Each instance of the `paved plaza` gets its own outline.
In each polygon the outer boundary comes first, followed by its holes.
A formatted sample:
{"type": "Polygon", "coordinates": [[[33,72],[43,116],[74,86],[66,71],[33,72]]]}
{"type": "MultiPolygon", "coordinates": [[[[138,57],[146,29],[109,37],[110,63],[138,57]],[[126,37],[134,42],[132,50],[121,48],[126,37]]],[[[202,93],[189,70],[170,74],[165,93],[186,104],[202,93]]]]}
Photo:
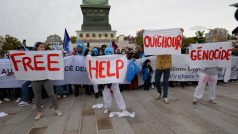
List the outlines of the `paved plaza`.
{"type": "MultiPolygon", "coordinates": [[[[196,105],[192,105],[192,98],[195,87],[191,86],[188,86],[184,89],[179,87],[169,88],[169,96],[170,104],[166,104],[161,100],[155,100],[156,90],[154,89],[147,91],[140,89],[136,90],[124,91],[122,93],[126,102],[129,111],[132,112],[132,111],[136,112],[135,118],[123,118],[115,117],[110,119],[107,115],[103,113],[103,109],[91,110],[92,104],[103,103],[102,97],[96,100],[93,96],[81,95],[75,98],[72,94],[69,98],[59,100],[60,108],[64,114],[62,117],[55,117],[53,110],[50,106],[48,99],[43,100],[45,107],[43,111],[44,115],[42,119],[38,121],[33,120],[35,112],[32,108],[32,105],[25,107],[16,106],[15,102],[5,103],[0,105],[0,112],[5,112],[9,114],[8,116],[0,118],[0,134],[238,134],[238,82],[222,84],[217,85],[217,104],[212,104],[208,102],[207,91],[203,99],[196,105]]],[[[119,111],[114,101],[112,111],[119,111]]]]}

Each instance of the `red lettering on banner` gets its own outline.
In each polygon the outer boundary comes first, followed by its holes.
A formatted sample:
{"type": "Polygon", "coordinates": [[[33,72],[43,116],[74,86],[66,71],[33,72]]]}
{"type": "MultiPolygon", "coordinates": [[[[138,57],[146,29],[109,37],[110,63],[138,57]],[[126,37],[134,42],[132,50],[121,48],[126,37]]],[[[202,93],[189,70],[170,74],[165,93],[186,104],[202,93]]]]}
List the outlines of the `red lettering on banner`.
{"type": "Polygon", "coordinates": [[[57,61],[53,61],[52,62],[51,57],[57,57],[60,55],[58,54],[48,54],[47,56],[48,66],[48,70],[51,71],[60,71],[60,68],[53,68],[52,69],[51,64],[56,64],[60,63],[57,61]]]}
{"type": "Polygon", "coordinates": [[[182,37],[183,36],[179,35],[175,37],[173,37],[167,36],[169,37],[157,35],[152,37],[149,36],[145,36],[143,40],[144,44],[144,45],[146,48],[150,47],[155,48],[153,47],[166,48],[175,48],[173,49],[177,50],[182,47],[181,46],[182,37]]]}
{"type": "Polygon", "coordinates": [[[210,50],[202,50],[201,51],[202,47],[197,47],[197,49],[195,50],[193,50],[190,52],[190,56],[191,60],[201,60],[199,61],[206,60],[211,60],[209,61],[216,60],[230,60],[230,56],[231,56],[232,49],[224,50],[221,46],[220,49],[210,50]]]}
{"type": "Polygon", "coordinates": [[[92,78],[94,72],[95,74],[95,79],[111,77],[116,77],[116,79],[119,79],[120,77],[120,70],[124,67],[124,63],[123,60],[116,60],[116,67],[115,72],[111,72],[111,62],[109,60],[105,61],[107,60],[101,61],[95,61],[94,64],[94,66],[91,60],[88,61],[89,68],[89,72],[90,78],[92,78]]]}
{"type": "Polygon", "coordinates": [[[115,73],[111,73],[110,71],[111,67],[110,69],[111,65],[110,67],[110,61],[108,61],[107,64],[107,75],[108,77],[112,77],[115,76],[115,73]]]}
{"type": "MultiPolygon", "coordinates": [[[[103,66],[104,63],[105,65],[106,61],[101,61],[99,64],[99,77],[102,78],[106,78],[106,75],[103,74],[103,72],[105,69],[103,66]]],[[[108,67],[107,66],[107,68],[108,68],[108,67]]]]}
{"type": "Polygon", "coordinates": [[[40,58],[44,56],[42,55],[35,55],[34,58],[34,63],[35,69],[41,71],[45,70],[45,67],[40,67],[37,65],[41,64],[44,64],[44,61],[38,61],[37,58],[40,58]]]}
{"type": "Polygon", "coordinates": [[[89,60],[89,68],[90,78],[92,78],[92,71],[95,70],[96,74],[96,76],[95,76],[97,80],[98,76],[98,67],[97,69],[98,65],[98,61],[96,61],[96,67],[92,67],[92,62],[93,61],[89,60]]]}
{"type": "MultiPolygon", "coordinates": [[[[46,62],[42,60],[42,61],[37,58],[40,58],[44,56],[42,55],[38,55],[40,54],[33,55],[33,58],[32,58],[28,56],[27,56],[25,52],[21,52],[17,53],[18,52],[11,54],[10,57],[13,64],[13,68],[14,66],[15,71],[19,71],[19,69],[18,64],[21,63],[25,71],[30,71],[28,70],[33,71],[31,70],[38,71],[42,71],[46,70],[46,67],[40,66],[38,65],[43,64],[46,62]],[[16,57],[21,57],[21,59],[20,60],[16,60],[16,57]]],[[[60,55],[58,54],[48,54],[47,57],[47,62],[46,60],[47,65],[47,69],[50,71],[60,71],[60,68],[54,68],[53,69],[52,64],[57,64],[60,62],[56,61],[54,61],[50,58],[54,57],[58,57],[60,55]]]]}
{"type": "Polygon", "coordinates": [[[18,67],[17,63],[22,61],[20,60],[16,60],[15,57],[18,56],[22,56],[26,54],[23,52],[19,53],[15,53],[10,55],[10,57],[13,63],[14,68],[17,72],[19,70],[18,67]]]}
{"type": "Polygon", "coordinates": [[[27,69],[27,67],[31,69],[29,70],[34,70],[34,67],[31,66],[31,61],[32,61],[30,57],[23,57],[22,60],[23,66],[25,71],[29,71],[27,69]]]}
{"type": "Polygon", "coordinates": [[[116,63],[116,78],[119,79],[119,70],[123,68],[124,67],[124,63],[123,60],[117,60],[116,63]],[[118,64],[121,63],[121,65],[118,64]]]}

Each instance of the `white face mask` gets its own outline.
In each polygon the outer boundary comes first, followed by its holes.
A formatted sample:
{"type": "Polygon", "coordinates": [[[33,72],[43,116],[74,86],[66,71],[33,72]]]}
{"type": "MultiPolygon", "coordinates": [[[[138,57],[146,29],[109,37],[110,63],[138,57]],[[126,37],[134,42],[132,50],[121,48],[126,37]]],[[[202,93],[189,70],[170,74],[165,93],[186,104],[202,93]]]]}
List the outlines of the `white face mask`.
{"type": "Polygon", "coordinates": [[[122,52],[122,54],[125,54],[125,52],[122,52]]]}

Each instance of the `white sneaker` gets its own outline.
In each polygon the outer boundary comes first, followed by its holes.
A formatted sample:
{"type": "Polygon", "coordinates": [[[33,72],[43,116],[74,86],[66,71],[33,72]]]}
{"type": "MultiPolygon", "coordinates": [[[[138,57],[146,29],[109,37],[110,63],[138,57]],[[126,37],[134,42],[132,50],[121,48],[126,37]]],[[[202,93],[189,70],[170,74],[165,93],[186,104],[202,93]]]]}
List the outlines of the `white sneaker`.
{"type": "Polygon", "coordinates": [[[17,98],[15,102],[18,103],[21,101],[21,98],[17,98]]]}
{"type": "Polygon", "coordinates": [[[0,104],[2,104],[4,102],[0,100],[0,104]]]}
{"type": "Polygon", "coordinates": [[[20,101],[22,102],[18,103],[18,106],[25,107],[23,106],[28,106],[29,105],[28,102],[20,101]]]}
{"type": "Polygon", "coordinates": [[[62,116],[63,115],[61,111],[58,109],[56,110],[55,111],[56,115],[58,116],[62,116]]]}
{"type": "Polygon", "coordinates": [[[213,104],[217,104],[218,103],[214,100],[209,100],[209,102],[213,104]]]}
{"type": "Polygon", "coordinates": [[[164,98],[164,102],[167,104],[169,104],[168,98],[164,98]]]}
{"type": "Polygon", "coordinates": [[[63,98],[67,98],[67,95],[63,95],[63,98]]]}
{"type": "Polygon", "coordinates": [[[155,98],[156,100],[157,98],[157,100],[161,98],[161,94],[159,93],[158,93],[155,98]]]}
{"type": "Polygon", "coordinates": [[[197,104],[197,99],[195,98],[193,98],[193,104],[197,104]]]}
{"type": "Polygon", "coordinates": [[[153,84],[152,83],[151,87],[153,90],[155,88],[153,84]]]}
{"type": "MultiPolygon", "coordinates": [[[[33,110],[37,109],[36,105],[33,105],[32,109],[35,109],[33,110]]],[[[41,108],[44,108],[44,105],[41,105],[41,108]]]]}
{"type": "Polygon", "coordinates": [[[105,109],[104,112],[106,114],[110,112],[110,110],[109,109],[105,109]]]}
{"type": "Polygon", "coordinates": [[[3,100],[7,102],[11,101],[10,100],[9,98],[4,98],[3,100]]]}

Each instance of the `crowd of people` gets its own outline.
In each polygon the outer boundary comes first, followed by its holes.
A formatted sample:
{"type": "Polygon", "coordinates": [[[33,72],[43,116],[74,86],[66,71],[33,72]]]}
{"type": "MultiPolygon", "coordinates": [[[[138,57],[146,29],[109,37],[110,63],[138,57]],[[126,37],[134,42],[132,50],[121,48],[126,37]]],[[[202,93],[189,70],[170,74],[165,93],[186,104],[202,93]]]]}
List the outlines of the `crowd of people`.
{"type": "MultiPolygon", "coordinates": [[[[24,82],[21,88],[7,89],[0,89],[0,104],[15,99],[16,103],[18,103],[18,106],[27,106],[33,103],[33,108],[37,109],[37,113],[34,120],[39,120],[42,116],[42,108],[43,106],[41,102],[41,98],[49,97],[53,107],[57,116],[61,116],[62,112],[58,108],[57,102],[57,98],[65,98],[71,94],[72,94],[76,97],[80,95],[80,89],[83,88],[85,89],[85,94],[90,95],[94,94],[95,98],[102,96],[109,96],[110,92],[110,89],[115,89],[114,92],[115,93],[114,97],[118,103],[118,107],[122,110],[126,110],[125,104],[120,93],[118,92],[125,90],[139,89],[138,80],[138,76],[136,75],[131,82],[131,84],[126,84],[117,85],[119,84],[96,85],[98,84],[90,85],[73,85],[53,86],[51,80],[32,81],[28,81],[24,82]]],[[[172,59],[171,55],[158,55],[156,63],[156,70],[152,69],[150,60],[145,60],[142,67],[141,73],[143,76],[144,83],[143,88],[145,90],[156,87],[158,93],[155,99],[163,98],[165,103],[169,104],[168,95],[168,87],[170,86],[181,85],[184,89],[185,85],[198,84],[197,88],[195,90],[193,102],[196,103],[202,97],[206,83],[208,83],[210,92],[209,93],[210,101],[215,104],[215,90],[217,82],[218,68],[206,68],[201,74],[198,82],[169,82],[170,73],[170,69],[172,66],[172,59]],[[155,83],[151,82],[152,80],[152,74],[155,70],[155,83]],[[163,75],[163,82],[161,85],[160,80],[163,75]]],[[[119,54],[126,55],[129,60],[134,60],[146,57],[144,54],[142,46],[138,46],[135,50],[130,48],[119,49],[117,44],[113,41],[111,45],[113,50],[108,50],[107,46],[103,45],[99,48],[97,47],[91,48],[88,42],[86,46],[82,45],[78,45],[68,54],[63,51],[65,56],[72,55],[78,55],[85,56],[87,55],[98,56],[110,54],[119,54]]],[[[43,43],[37,42],[34,47],[26,47],[26,40],[23,40],[21,47],[17,50],[24,51],[38,51],[51,50],[43,43]]],[[[105,97],[104,100],[106,107],[104,112],[107,113],[111,105],[111,98],[105,97]]],[[[233,56],[238,56],[238,45],[235,44],[232,53],[233,56]]],[[[9,59],[9,52],[4,53],[0,54],[0,59],[9,59]]],[[[14,75],[11,71],[6,74],[0,74],[0,77],[14,75]]],[[[182,49],[182,54],[187,54],[189,49],[182,49]]]]}

